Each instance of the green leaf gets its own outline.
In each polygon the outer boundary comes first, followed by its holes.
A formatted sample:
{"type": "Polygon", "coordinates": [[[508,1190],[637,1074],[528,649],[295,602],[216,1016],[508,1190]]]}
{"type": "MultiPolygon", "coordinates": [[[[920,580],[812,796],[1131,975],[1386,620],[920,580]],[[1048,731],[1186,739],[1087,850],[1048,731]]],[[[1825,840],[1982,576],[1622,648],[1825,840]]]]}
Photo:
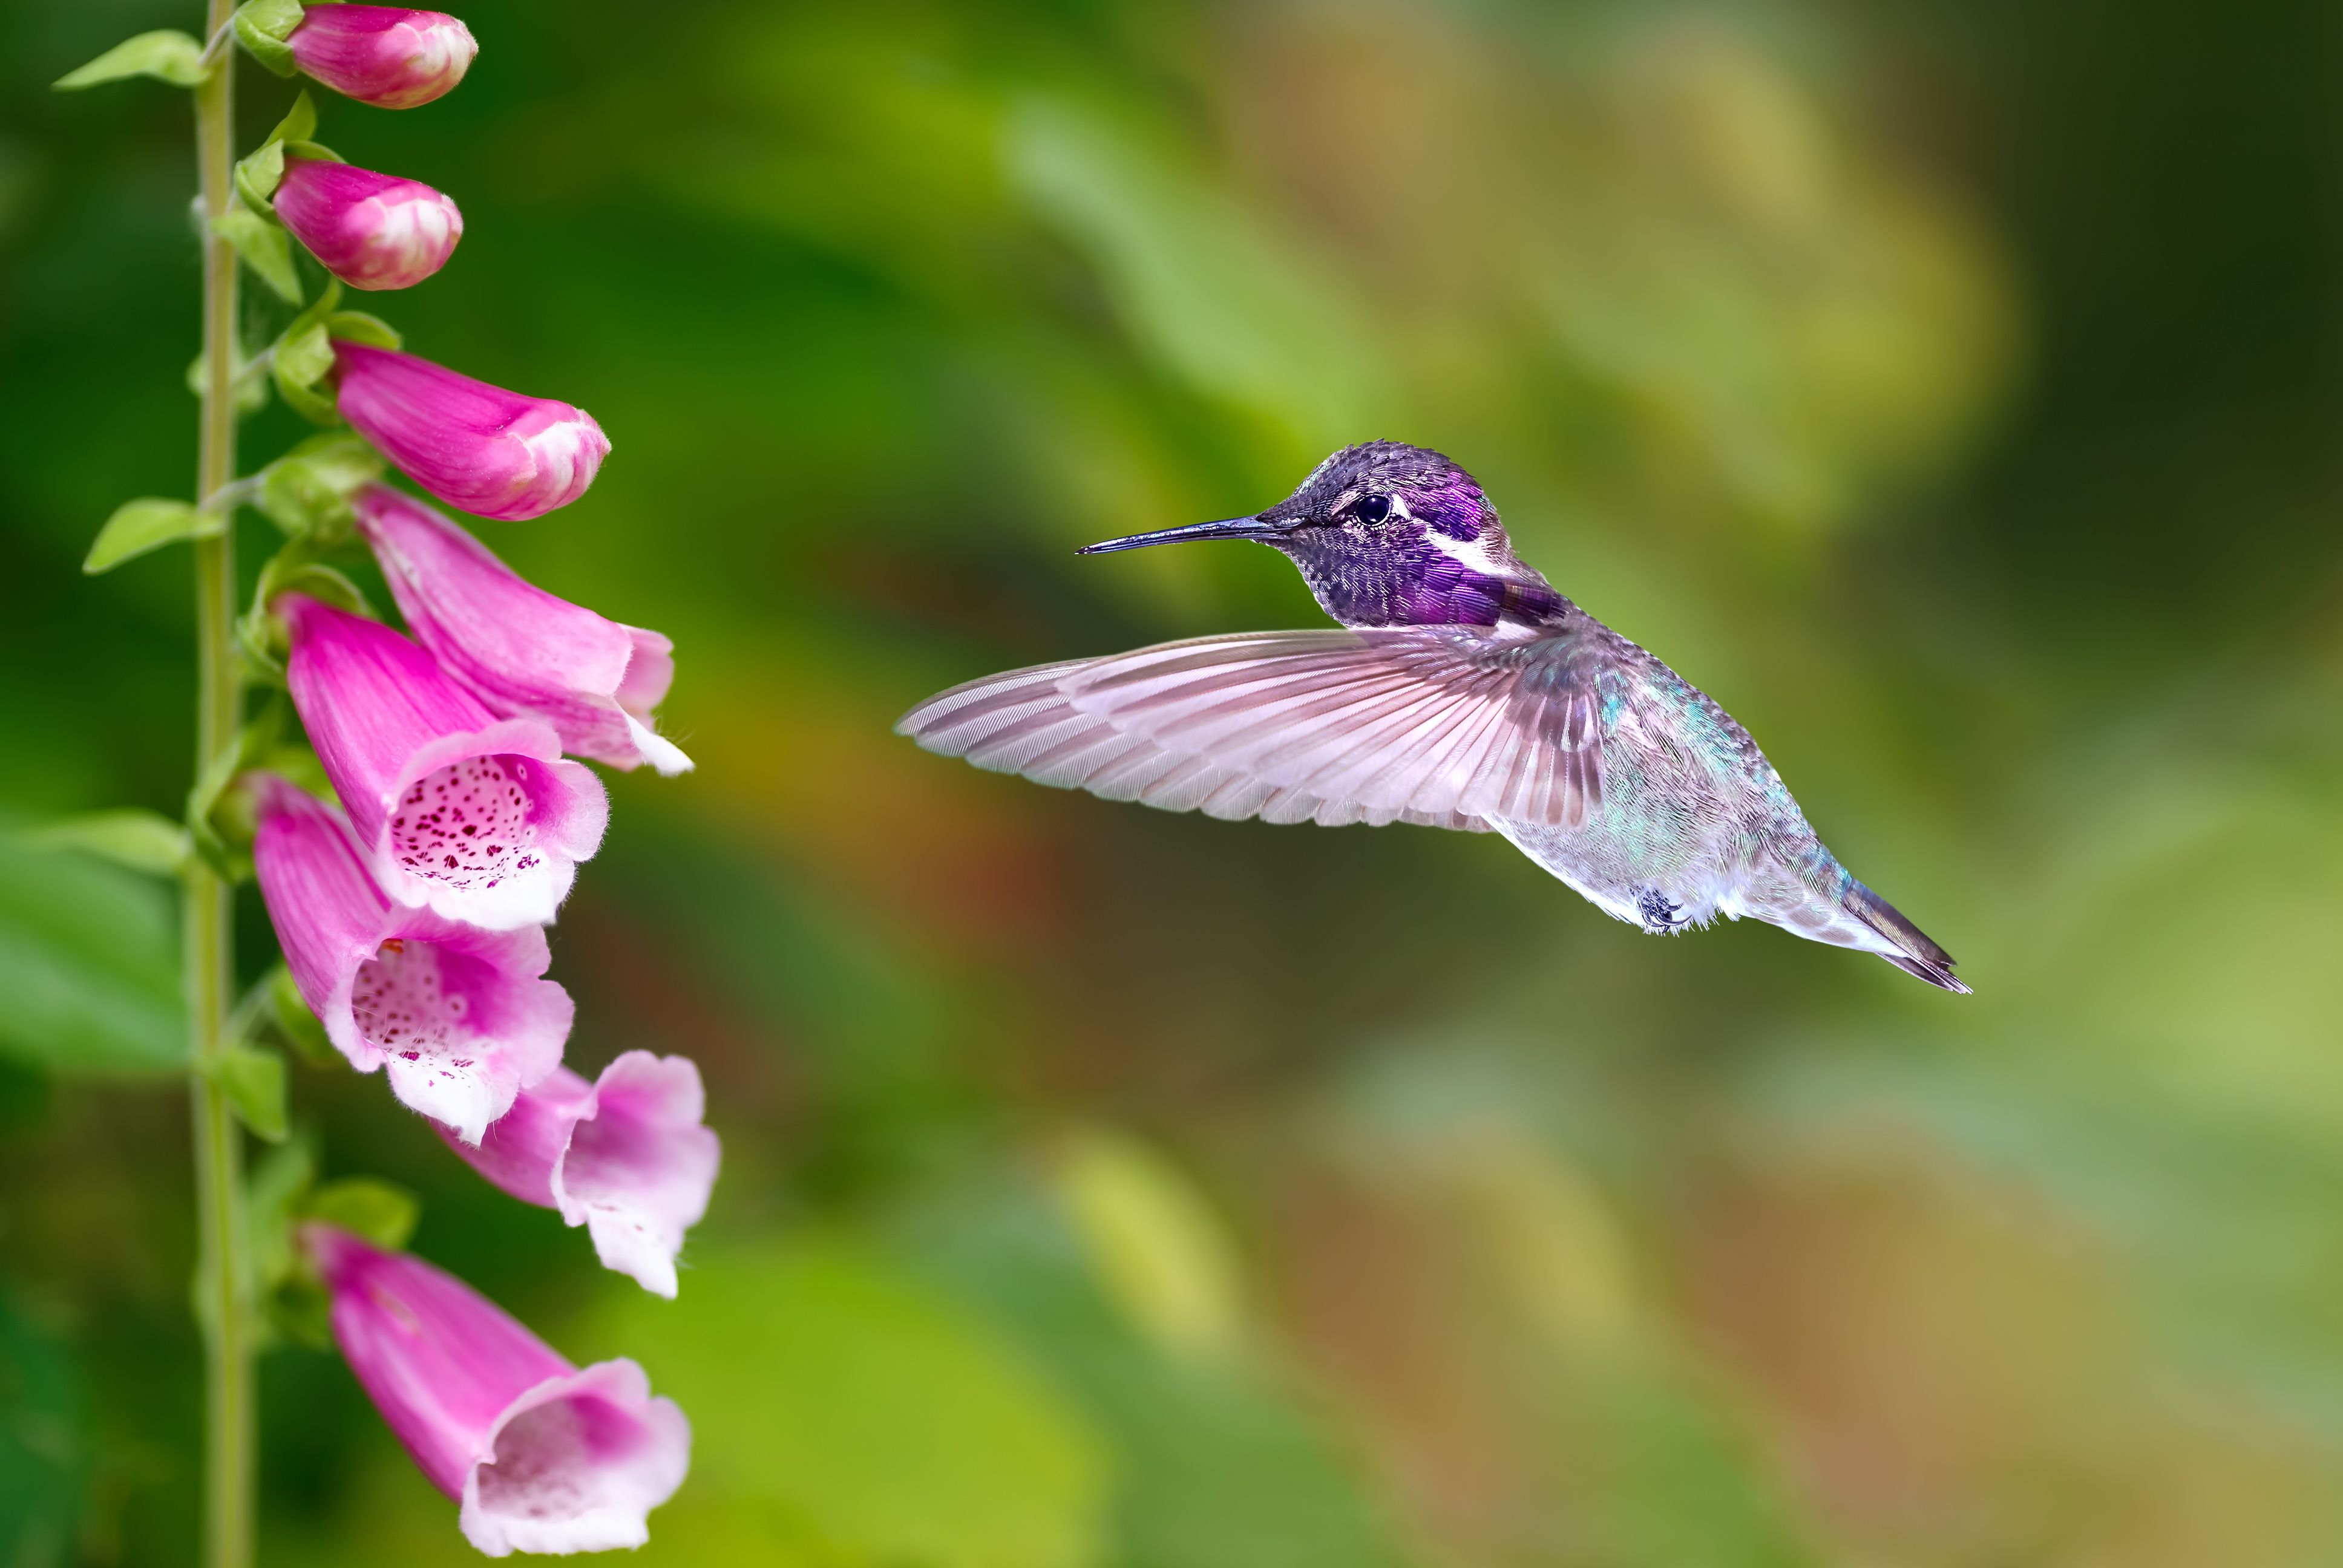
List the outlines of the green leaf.
{"type": "Polygon", "coordinates": [[[150,878],[70,850],[37,849],[0,834],[0,1054],[63,1073],[129,1075],[175,1072],[186,1067],[188,1032],[182,995],[174,893],[150,878]]]}
{"type": "Polygon", "coordinates": [[[303,1207],[304,1216],[348,1231],[379,1248],[394,1251],[403,1249],[419,1219],[419,1205],[413,1194],[394,1184],[375,1178],[355,1177],[331,1182],[317,1190],[303,1207]]]}
{"type": "Polygon", "coordinates": [[[192,87],[204,80],[210,68],[201,63],[203,49],[199,41],[180,31],[166,29],[143,33],[126,40],[53,84],[57,90],[75,90],[138,75],[152,76],[180,86],[192,87]]]}
{"type": "Polygon", "coordinates": [[[287,536],[313,535],[326,540],[346,536],[354,521],[347,497],[359,487],[380,478],[384,465],[378,454],[360,437],[343,432],[328,432],[308,438],[263,470],[256,505],[287,536]]]}
{"type": "Polygon", "coordinates": [[[234,173],[234,181],[240,199],[256,213],[274,214],[270,201],[282,180],[285,164],[285,146],[273,140],[236,163],[234,173]]]}
{"type": "Polygon", "coordinates": [[[330,337],[348,339],[365,345],[393,349],[401,348],[403,342],[401,336],[385,321],[368,313],[351,311],[336,313],[327,319],[327,327],[330,337]]]}
{"type": "Polygon", "coordinates": [[[156,498],[140,498],[119,506],[101,529],[82,566],[87,575],[102,574],[134,558],[183,539],[216,537],[224,531],[224,518],[217,513],[206,513],[188,502],[156,498]]]}
{"type": "Polygon", "coordinates": [[[338,1063],[341,1059],[322,1025],[310,1010],[286,966],[279,964],[267,978],[270,1017],[280,1036],[311,1066],[325,1067],[338,1063]]]}
{"type": "Polygon", "coordinates": [[[199,775],[188,796],[186,821],[193,849],[230,882],[241,882],[250,876],[248,820],[221,821],[220,809],[237,775],[258,766],[278,748],[286,723],[287,704],[281,695],[264,707],[238,732],[236,744],[215,756],[199,775]]]}
{"type": "Polygon", "coordinates": [[[290,239],[285,230],[250,207],[233,207],[213,221],[212,227],[236,249],[238,255],[270,288],[288,303],[300,305],[304,292],[294,266],[290,239]]]}
{"type": "Polygon", "coordinates": [[[257,1136],[270,1142],[282,1142],[287,1134],[286,1064],[283,1057],[275,1051],[240,1042],[221,1051],[208,1070],[242,1121],[257,1136]]]}
{"type": "Polygon", "coordinates": [[[318,123],[313,98],[305,87],[299,93],[285,117],[272,129],[266,141],[270,145],[290,142],[307,142],[315,134],[318,123]]]}
{"type": "Polygon", "coordinates": [[[298,70],[286,40],[302,20],[301,0],[249,0],[236,12],[233,19],[237,39],[256,60],[278,75],[291,78],[298,70]]]}
{"type": "Polygon", "coordinates": [[[38,848],[77,850],[149,875],[176,878],[192,851],[186,828],[155,812],[138,809],[122,809],[82,815],[42,825],[22,835],[25,842],[38,848]]]}

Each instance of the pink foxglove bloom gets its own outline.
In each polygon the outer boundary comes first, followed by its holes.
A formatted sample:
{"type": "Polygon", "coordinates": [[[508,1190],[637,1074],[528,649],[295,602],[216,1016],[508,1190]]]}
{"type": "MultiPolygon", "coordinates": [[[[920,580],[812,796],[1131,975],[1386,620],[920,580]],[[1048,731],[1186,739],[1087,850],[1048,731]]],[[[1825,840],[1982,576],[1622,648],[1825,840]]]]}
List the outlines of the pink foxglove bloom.
{"type": "Polygon", "coordinates": [[[690,759],[651,729],[652,714],[674,677],[670,640],[656,632],[621,625],[538,588],[512,571],[468,532],[440,514],[397,491],[376,484],[352,497],[358,521],[412,633],[460,683],[500,716],[538,718],[554,726],[567,751],[626,769],[646,761],[666,776],[689,769],[690,759]]]}
{"type": "Polygon", "coordinates": [[[719,1140],[703,1123],[705,1099],[699,1070],[688,1058],[637,1050],[621,1054],[591,1083],[564,1067],[522,1094],[474,1148],[454,1129],[440,1129],[451,1147],[497,1186],[525,1201],[558,1210],[569,1226],[586,1225],[604,1266],[629,1276],[653,1292],[671,1300],[679,1292],[675,1261],[686,1231],[704,1215],[719,1161],[719,1140]]]}
{"type": "Polygon", "coordinates": [[[463,511],[504,521],[533,518],[578,499],[590,486],[610,446],[593,417],[570,404],[514,394],[402,352],[338,340],[335,342],[338,410],[357,430],[426,491],[463,511]]]}
{"type": "Polygon", "coordinates": [[[560,986],[542,979],[550,957],[540,928],[493,933],[390,902],[379,891],[340,813],[281,779],[262,777],[257,791],[258,824],[253,852],[257,879],[296,985],[337,1048],[362,1072],[385,1069],[397,1099],[473,1143],[512,1107],[522,1088],[541,1082],[558,1069],[572,1020],[572,1002],[560,986]]]}
{"type": "Polygon", "coordinates": [[[290,157],[271,204],[287,228],[335,276],[353,287],[370,290],[406,288],[428,278],[447,262],[463,234],[462,214],[449,198],[420,182],[377,173],[326,158],[290,157]]]}
{"type": "Polygon", "coordinates": [[[496,930],[549,922],[574,879],[576,865],[597,851],[608,820],[608,795],[589,768],[562,759],[559,735],[541,719],[499,719],[449,677],[426,651],[387,627],[294,593],[273,601],[289,630],[287,683],[296,708],[378,882],[394,900],[496,930]]]}
{"type": "Polygon", "coordinates": [[[477,42],[460,19],[437,12],[363,5],[312,4],[300,23],[285,40],[300,71],[355,100],[385,108],[409,108],[431,102],[458,85],[478,52],[477,42]]]}
{"type": "Polygon", "coordinates": [[[647,1515],[678,1490],[689,1466],[690,1425],[673,1401],[652,1396],[641,1367],[623,1358],[576,1368],[508,1314],[455,1278],[407,1254],[383,1252],[345,1231],[312,1222],[301,1236],[329,1294],[332,1332],[355,1377],[427,1479],[460,1504],[458,1526],[470,1544],[492,1557],[520,1552],[558,1553],[639,1547],[648,1541],[647,1515]]]}

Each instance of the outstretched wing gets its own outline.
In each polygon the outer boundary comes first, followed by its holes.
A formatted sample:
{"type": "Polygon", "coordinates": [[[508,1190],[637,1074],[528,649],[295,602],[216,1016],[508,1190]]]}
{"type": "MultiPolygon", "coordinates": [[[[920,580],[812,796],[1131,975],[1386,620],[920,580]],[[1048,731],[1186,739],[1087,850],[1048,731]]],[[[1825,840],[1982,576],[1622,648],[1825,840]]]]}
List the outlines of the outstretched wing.
{"type": "Polygon", "coordinates": [[[1275,631],[1206,638],[999,674],[959,686],[915,706],[896,727],[927,749],[1046,784],[1219,817],[1332,825],[1408,821],[1485,831],[1490,818],[1575,828],[1602,800],[1602,709],[1586,647],[1567,632],[1513,642],[1437,628],[1275,631]]]}

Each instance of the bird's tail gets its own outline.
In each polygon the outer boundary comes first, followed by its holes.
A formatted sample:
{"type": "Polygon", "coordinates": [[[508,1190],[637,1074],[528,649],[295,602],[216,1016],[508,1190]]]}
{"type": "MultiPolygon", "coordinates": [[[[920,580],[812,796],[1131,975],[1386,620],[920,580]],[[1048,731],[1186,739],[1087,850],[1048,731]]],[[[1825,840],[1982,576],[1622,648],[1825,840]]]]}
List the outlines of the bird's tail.
{"type": "Polygon", "coordinates": [[[1959,994],[1971,994],[1971,988],[1954,974],[1956,960],[1890,904],[1858,881],[1845,892],[1842,906],[1898,950],[1878,954],[1900,969],[1942,989],[1959,994]]]}

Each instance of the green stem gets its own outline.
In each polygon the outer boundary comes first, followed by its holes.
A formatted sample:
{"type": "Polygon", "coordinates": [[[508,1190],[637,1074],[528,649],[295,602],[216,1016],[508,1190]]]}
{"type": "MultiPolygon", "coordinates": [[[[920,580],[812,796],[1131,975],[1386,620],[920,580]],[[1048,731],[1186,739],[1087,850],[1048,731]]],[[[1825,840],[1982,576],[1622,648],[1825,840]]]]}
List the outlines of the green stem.
{"type": "MultiPolygon", "coordinates": [[[[249,1239],[246,1233],[240,1133],[213,1068],[228,1044],[226,1024],[233,993],[232,890],[206,861],[193,858],[186,877],[184,925],[186,982],[192,1020],[194,1149],[200,1248],[197,1301],[206,1354],[204,1557],[208,1568],[247,1568],[252,1562],[256,1459],[249,1239]]],[[[242,691],[233,639],[236,593],[232,527],[217,538],[195,542],[197,653],[197,775],[237,741],[242,691]]],[[[203,242],[203,336],[206,374],[200,400],[197,496],[211,497],[235,478],[237,262],[232,248],[206,226],[203,242]]],[[[234,56],[231,48],[194,91],[202,212],[207,223],[226,211],[232,189],[234,56]]],[[[234,0],[208,0],[207,38],[230,20],[234,0]]]]}

